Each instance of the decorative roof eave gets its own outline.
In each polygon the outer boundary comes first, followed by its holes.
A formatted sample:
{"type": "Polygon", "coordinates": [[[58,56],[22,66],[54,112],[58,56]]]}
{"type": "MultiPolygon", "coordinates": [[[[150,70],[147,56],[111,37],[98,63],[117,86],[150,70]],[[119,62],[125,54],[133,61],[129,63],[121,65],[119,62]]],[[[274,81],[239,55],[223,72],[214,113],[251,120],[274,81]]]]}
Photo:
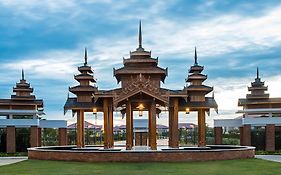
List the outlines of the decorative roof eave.
{"type": "Polygon", "coordinates": [[[121,81],[120,78],[121,75],[127,75],[136,74],[134,75],[143,74],[160,74],[162,78],[161,79],[161,80],[164,84],[165,79],[168,75],[168,68],[164,69],[159,67],[156,67],[155,71],[153,72],[150,70],[148,71],[144,69],[137,70],[137,69],[128,70],[127,68],[123,67],[118,69],[113,68],[113,74],[116,78],[118,83],[121,81]]]}
{"type": "Polygon", "coordinates": [[[16,86],[23,87],[30,87],[30,83],[24,83],[18,82],[20,83],[16,83],[16,86]]]}
{"type": "Polygon", "coordinates": [[[247,114],[252,113],[256,114],[259,113],[263,114],[266,113],[281,113],[281,108],[257,108],[255,109],[247,109],[239,110],[235,113],[249,113],[247,114]]]}
{"type": "Polygon", "coordinates": [[[0,109],[0,115],[7,115],[11,114],[18,115],[24,115],[22,114],[29,115],[37,114],[40,115],[44,115],[46,114],[42,111],[36,110],[23,110],[7,109],[0,109]]]}
{"type": "Polygon", "coordinates": [[[243,106],[251,104],[252,105],[267,104],[280,104],[281,107],[281,98],[271,98],[255,99],[251,99],[241,98],[239,99],[238,100],[238,106],[243,106]]]}
{"type": "Polygon", "coordinates": [[[35,100],[36,99],[35,95],[22,96],[12,95],[11,94],[11,99],[14,100],[26,100],[24,99],[29,100],[35,100]]]}
{"type": "Polygon", "coordinates": [[[251,82],[251,86],[253,87],[257,87],[264,86],[264,82],[258,81],[254,81],[256,82],[251,82]]]}
{"type": "Polygon", "coordinates": [[[192,65],[188,72],[191,73],[195,72],[196,71],[202,72],[204,70],[204,66],[197,65],[193,65],[193,67],[192,65]]]}
{"type": "Polygon", "coordinates": [[[43,100],[39,99],[39,100],[26,99],[28,100],[24,99],[0,99],[0,105],[4,105],[2,106],[9,105],[17,105],[21,106],[28,105],[26,106],[33,105],[37,105],[39,107],[43,107],[43,100]]]}
{"type": "Polygon", "coordinates": [[[131,97],[139,93],[143,93],[156,99],[162,102],[166,105],[168,105],[168,98],[166,99],[163,97],[158,95],[154,95],[154,94],[142,89],[142,90],[139,89],[131,93],[129,93],[129,94],[122,97],[123,98],[118,98],[114,99],[114,106],[118,106],[116,105],[125,100],[126,100],[131,97]]]}
{"type": "Polygon", "coordinates": [[[78,67],[78,69],[80,72],[83,71],[87,71],[89,73],[93,73],[92,68],[91,70],[91,66],[87,66],[83,65],[83,66],[78,67]]]}
{"type": "Polygon", "coordinates": [[[85,74],[78,74],[80,75],[76,75],[75,74],[74,79],[78,81],[81,80],[86,80],[96,83],[96,81],[92,75],[87,74],[83,75],[85,74]]]}
{"type": "Polygon", "coordinates": [[[29,92],[31,93],[35,90],[32,88],[24,88],[14,87],[13,90],[13,92],[29,92]]]}
{"type": "Polygon", "coordinates": [[[114,72],[114,75],[123,74],[141,74],[139,73],[146,74],[165,74],[166,76],[167,72],[167,69],[169,68],[164,69],[160,67],[156,66],[158,67],[153,67],[145,68],[139,67],[135,68],[137,67],[132,68],[124,67],[117,69],[113,68],[114,72]]]}
{"type": "Polygon", "coordinates": [[[72,98],[67,98],[66,102],[64,106],[64,113],[65,115],[68,110],[72,110],[74,112],[80,110],[84,110],[84,112],[92,112],[93,110],[93,108],[97,108],[98,113],[103,111],[103,107],[101,101],[99,101],[93,102],[95,101],[89,102],[77,102],[77,98],[75,97],[70,97],[72,98]]]}
{"type": "Polygon", "coordinates": [[[76,93],[82,92],[81,93],[85,92],[89,93],[87,92],[95,92],[97,89],[97,87],[91,86],[83,86],[77,85],[79,86],[69,87],[69,91],[73,93],[75,92],[76,93]]]}
{"type": "Polygon", "coordinates": [[[247,94],[246,97],[248,99],[268,99],[269,98],[269,94],[255,95],[251,94],[247,94]]]}
{"type": "Polygon", "coordinates": [[[134,51],[130,52],[130,57],[140,56],[151,57],[151,51],[139,50],[134,51]]]}
{"type": "Polygon", "coordinates": [[[211,87],[204,85],[197,85],[199,86],[195,85],[191,85],[185,88],[185,90],[189,92],[196,91],[196,92],[200,91],[209,92],[213,91],[213,87],[211,87]]]}
{"type": "Polygon", "coordinates": [[[248,91],[259,90],[266,90],[264,91],[268,90],[268,86],[254,87],[250,86],[252,87],[248,87],[248,91]]]}
{"type": "Polygon", "coordinates": [[[207,75],[199,74],[191,74],[191,76],[190,74],[186,80],[186,82],[192,82],[194,80],[202,80],[203,83],[207,78],[207,75]]]}
{"type": "Polygon", "coordinates": [[[217,113],[218,113],[218,106],[214,98],[212,97],[205,97],[205,101],[201,102],[194,102],[186,101],[183,99],[180,100],[179,106],[179,110],[181,111],[185,111],[186,108],[189,108],[191,112],[192,111],[197,111],[199,109],[204,109],[208,110],[209,109],[214,108],[217,113]]]}

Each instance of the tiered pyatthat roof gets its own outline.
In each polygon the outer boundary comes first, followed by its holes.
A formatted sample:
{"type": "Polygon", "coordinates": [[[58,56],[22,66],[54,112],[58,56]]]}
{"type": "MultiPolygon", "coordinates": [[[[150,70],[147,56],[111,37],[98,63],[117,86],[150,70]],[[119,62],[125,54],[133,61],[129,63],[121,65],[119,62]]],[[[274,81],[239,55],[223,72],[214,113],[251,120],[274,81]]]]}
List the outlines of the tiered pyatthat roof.
{"type": "Polygon", "coordinates": [[[69,90],[71,92],[77,96],[77,102],[92,102],[92,96],[95,91],[97,91],[97,88],[95,84],[96,83],[91,66],[89,66],[87,62],[88,60],[87,50],[85,47],[85,55],[84,57],[85,61],[83,66],[78,67],[80,74],[74,76],[74,79],[78,81],[79,83],[79,85],[78,86],[70,87],[69,90]],[[91,83],[94,83],[94,85],[91,85],[91,83]]]}
{"type": "Polygon", "coordinates": [[[22,77],[19,83],[16,83],[16,85],[13,89],[13,92],[17,94],[13,95],[11,95],[11,99],[14,100],[35,100],[35,95],[32,95],[33,91],[33,88],[31,88],[29,83],[27,83],[26,79],[25,81],[24,70],[22,70],[22,77]]]}
{"type": "Polygon", "coordinates": [[[186,83],[191,83],[185,88],[187,91],[188,95],[191,102],[200,102],[205,101],[205,95],[212,91],[213,89],[213,88],[202,84],[207,78],[207,76],[201,73],[204,69],[204,67],[199,65],[198,63],[197,56],[197,52],[195,47],[194,63],[193,67],[192,65],[189,71],[189,74],[186,80],[186,83]]]}
{"type": "Polygon", "coordinates": [[[152,58],[151,56],[151,52],[145,51],[145,50],[142,46],[142,37],[141,22],[140,20],[139,27],[139,46],[135,51],[131,52],[130,53],[130,58],[126,59],[124,57],[123,61],[124,67],[114,70],[114,75],[116,78],[118,82],[122,81],[122,76],[142,74],[159,75],[161,78],[161,80],[163,83],[168,73],[167,72],[167,68],[165,69],[158,67],[158,58],[152,58]]]}
{"type": "Polygon", "coordinates": [[[268,87],[266,86],[264,86],[264,82],[262,82],[259,76],[259,70],[257,67],[257,74],[254,82],[251,83],[251,87],[248,87],[248,91],[252,92],[249,94],[247,94],[246,98],[249,99],[264,99],[269,98],[269,94],[267,94],[264,92],[268,90],[268,87]]]}
{"type": "MultiPolygon", "coordinates": [[[[280,108],[281,104],[281,98],[279,97],[273,98],[269,98],[269,94],[264,92],[267,91],[268,87],[264,85],[264,82],[262,82],[259,76],[259,70],[257,67],[256,77],[254,82],[251,82],[251,86],[247,88],[249,92],[250,90],[250,94],[248,94],[247,93],[246,98],[242,98],[238,99],[238,106],[242,106],[243,108],[248,110],[252,109],[256,110],[255,109],[266,111],[266,110],[263,109],[270,109],[269,111],[270,113],[271,108],[280,108]]],[[[264,115],[264,112],[255,111],[254,115],[260,114],[264,115]]]]}

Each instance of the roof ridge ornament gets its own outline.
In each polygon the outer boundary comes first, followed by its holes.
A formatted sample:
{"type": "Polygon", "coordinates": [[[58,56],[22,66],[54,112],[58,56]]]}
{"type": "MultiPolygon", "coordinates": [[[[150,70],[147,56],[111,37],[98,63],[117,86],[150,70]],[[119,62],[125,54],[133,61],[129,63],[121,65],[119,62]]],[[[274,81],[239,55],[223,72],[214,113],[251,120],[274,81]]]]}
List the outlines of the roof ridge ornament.
{"type": "Polygon", "coordinates": [[[22,69],[22,79],[20,80],[25,80],[24,69],[22,69]]]}
{"type": "Polygon", "coordinates": [[[197,58],[198,60],[197,55],[197,50],[195,45],[194,59],[195,63],[194,61],[194,65],[198,66],[196,65],[198,65],[198,61],[197,58]]]}
{"type": "Polygon", "coordinates": [[[257,77],[255,78],[259,79],[259,68],[257,66],[257,73],[256,71],[257,77]]]}
{"type": "Polygon", "coordinates": [[[142,46],[142,24],[140,19],[139,24],[139,36],[138,37],[139,47],[135,50],[140,51],[144,51],[144,50],[142,46]]]}
{"type": "Polygon", "coordinates": [[[88,62],[88,58],[87,49],[85,46],[85,50],[84,59],[85,59],[84,66],[86,66],[88,62]]]}

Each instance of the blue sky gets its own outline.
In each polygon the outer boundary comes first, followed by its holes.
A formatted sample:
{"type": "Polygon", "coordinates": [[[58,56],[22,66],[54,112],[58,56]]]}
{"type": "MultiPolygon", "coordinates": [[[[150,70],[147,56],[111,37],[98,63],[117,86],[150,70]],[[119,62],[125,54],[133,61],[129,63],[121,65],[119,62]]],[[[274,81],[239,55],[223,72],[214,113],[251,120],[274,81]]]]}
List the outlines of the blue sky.
{"type": "MultiPolygon", "coordinates": [[[[128,53],[137,47],[137,36],[138,22],[141,18],[143,25],[143,45],[146,50],[152,50],[152,55],[159,58],[160,66],[169,68],[169,76],[163,86],[174,89],[182,89],[187,75],[187,70],[193,62],[194,47],[197,46],[198,51],[199,63],[205,67],[204,73],[208,74],[207,85],[214,86],[215,95],[220,111],[219,115],[213,114],[207,119],[211,125],[213,118],[231,118],[236,116],[238,98],[245,97],[249,84],[254,79],[256,67],[259,66],[262,78],[269,87],[269,92],[272,97],[281,96],[278,88],[281,84],[281,2],[270,0],[266,1],[258,0],[254,1],[238,0],[196,1],[188,0],[144,1],[128,0],[121,1],[105,0],[86,0],[82,2],[74,0],[43,0],[39,2],[35,0],[22,1],[8,0],[0,0],[0,58],[1,62],[0,77],[0,98],[8,98],[12,92],[12,88],[20,78],[20,69],[25,68],[27,79],[35,89],[35,95],[45,100],[46,119],[71,119],[70,115],[63,116],[63,108],[68,92],[68,87],[76,84],[72,76],[77,73],[77,68],[83,61],[83,48],[88,47],[89,61],[95,71],[95,75],[98,80],[98,88],[103,89],[114,88],[118,86],[115,79],[112,75],[112,67],[118,68],[122,66],[122,57],[128,57],[128,53]]],[[[185,122],[195,122],[194,114],[188,118],[182,114],[180,121],[185,122]]],[[[166,123],[166,115],[163,113],[163,121],[159,119],[159,123],[166,123]]],[[[116,123],[123,122],[117,115],[116,123]]],[[[91,115],[88,120],[92,120],[91,115]]]]}

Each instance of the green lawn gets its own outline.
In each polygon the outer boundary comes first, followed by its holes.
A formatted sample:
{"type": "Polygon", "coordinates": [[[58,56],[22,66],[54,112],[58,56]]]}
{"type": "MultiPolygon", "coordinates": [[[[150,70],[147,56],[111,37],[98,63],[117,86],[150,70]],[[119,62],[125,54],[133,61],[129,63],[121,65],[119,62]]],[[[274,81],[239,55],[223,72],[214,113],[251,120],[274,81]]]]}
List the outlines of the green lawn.
{"type": "Polygon", "coordinates": [[[63,175],[98,175],[102,174],[115,175],[162,175],[169,174],[182,175],[186,174],[193,175],[203,175],[207,174],[212,175],[231,175],[235,174],[240,175],[268,175],[272,174],[278,175],[281,171],[281,163],[272,162],[255,159],[246,159],[242,160],[213,161],[203,162],[196,162],[174,163],[92,163],[70,162],[51,161],[47,161],[29,160],[15,164],[0,167],[0,174],[3,175],[63,175]]]}

